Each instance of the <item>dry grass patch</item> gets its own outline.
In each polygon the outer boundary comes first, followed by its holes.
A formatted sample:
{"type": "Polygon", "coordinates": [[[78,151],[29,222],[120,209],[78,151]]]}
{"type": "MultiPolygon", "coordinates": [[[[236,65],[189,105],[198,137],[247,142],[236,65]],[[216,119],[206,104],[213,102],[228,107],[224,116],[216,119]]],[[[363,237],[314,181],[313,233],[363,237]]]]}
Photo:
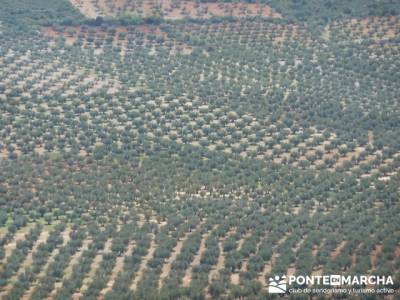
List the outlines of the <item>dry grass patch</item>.
{"type": "Polygon", "coordinates": [[[219,249],[219,254],[216,265],[210,271],[208,275],[208,285],[206,288],[206,294],[208,299],[211,299],[211,295],[209,293],[209,286],[212,282],[218,278],[220,270],[224,269],[225,261],[225,257],[223,248],[223,244],[225,240],[236,232],[236,228],[231,228],[227,235],[223,236],[225,237],[220,238],[218,245],[219,249]]]}
{"type": "Polygon", "coordinates": [[[84,15],[89,18],[95,18],[100,15],[100,12],[90,0],[70,0],[71,4],[80,10],[80,12],[84,15]]]}
{"type": "MultiPolygon", "coordinates": [[[[178,256],[181,252],[183,245],[188,238],[192,233],[193,231],[189,232],[188,232],[180,239],[179,240],[177,244],[174,248],[171,254],[166,263],[164,263],[162,269],[159,280],[159,288],[162,288],[164,280],[168,277],[171,271],[172,264],[174,263],[178,256]]],[[[196,230],[206,221],[203,221],[197,225],[195,229],[196,230]]]]}
{"type": "Polygon", "coordinates": [[[67,227],[61,234],[63,239],[63,242],[61,246],[53,250],[49,257],[48,258],[46,263],[43,267],[42,269],[37,276],[35,282],[32,283],[28,291],[23,295],[21,300],[26,300],[31,299],[32,294],[38,283],[45,277],[47,270],[49,267],[53,262],[56,256],[59,254],[60,248],[66,246],[70,239],[71,228],[67,227]]]}
{"type": "Polygon", "coordinates": [[[71,260],[64,272],[64,279],[68,279],[71,277],[73,269],[78,263],[84,251],[88,250],[90,243],[91,245],[92,239],[90,238],[88,238],[83,241],[82,246],[71,258],[71,260]]]}
{"type": "Polygon", "coordinates": [[[209,279],[209,283],[216,279],[218,276],[220,270],[223,269],[225,260],[225,258],[223,250],[223,241],[225,241],[226,237],[224,237],[224,238],[220,240],[218,244],[219,250],[219,254],[216,265],[211,270],[209,273],[208,277],[209,279]]]}
{"type": "Polygon", "coordinates": [[[211,231],[206,233],[202,235],[200,246],[198,251],[194,257],[192,262],[189,267],[186,271],[184,276],[182,282],[183,287],[187,287],[190,285],[193,271],[193,268],[200,265],[201,258],[206,249],[206,242],[213,229],[214,231],[217,227],[217,224],[211,231]]]}
{"type": "Polygon", "coordinates": [[[49,235],[49,231],[45,230],[43,230],[32,248],[29,252],[27,256],[20,266],[17,272],[10,278],[9,282],[3,289],[3,290],[0,294],[0,299],[6,295],[13,287],[19,275],[29,268],[33,261],[33,255],[36,251],[40,244],[46,243],[46,241],[49,235]]]}
{"type": "MultiPolygon", "coordinates": [[[[271,271],[274,264],[276,260],[279,256],[279,253],[273,251],[273,253],[270,260],[265,264],[263,269],[258,276],[258,280],[262,285],[263,286],[267,286],[266,277],[271,271]]],[[[280,239],[274,247],[275,250],[280,244],[284,243],[288,236],[286,235],[280,239]]]]}
{"type": "Polygon", "coordinates": [[[323,267],[319,267],[315,269],[313,269],[313,271],[311,272],[311,276],[322,276],[323,272],[323,267]]]}
{"type": "Polygon", "coordinates": [[[147,254],[142,260],[138,271],[134,274],[133,281],[130,287],[130,290],[134,291],[136,290],[139,283],[142,278],[145,271],[147,267],[148,262],[152,259],[157,246],[155,242],[155,236],[152,232],[151,237],[150,246],[147,254]]]}
{"type": "Polygon", "coordinates": [[[99,298],[102,299],[107,292],[111,291],[114,284],[115,280],[120,272],[122,272],[124,268],[124,259],[132,254],[135,247],[135,243],[131,241],[128,245],[127,249],[123,255],[117,257],[116,260],[115,265],[112,271],[109,279],[105,287],[100,293],[100,294],[99,298]]]}
{"type": "Polygon", "coordinates": [[[112,238],[108,238],[106,242],[102,251],[99,251],[93,260],[90,267],[90,270],[86,275],[82,283],[82,285],[80,289],[79,294],[82,295],[85,290],[89,287],[92,281],[95,276],[96,272],[100,265],[103,259],[103,254],[106,253],[111,252],[112,240],[112,238]]]}
{"type": "Polygon", "coordinates": [[[17,231],[14,235],[13,239],[8,244],[4,246],[4,250],[5,252],[4,257],[0,263],[0,270],[2,270],[7,260],[12,254],[16,247],[18,241],[23,241],[21,240],[25,239],[25,235],[28,233],[31,228],[31,226],[25,226],[17,231]]]}
{"type": "MultiPolygon", "coordinates": [[[[249,259],[244,259],[242,262],[241,267],[239,271],[231,274],[231,283],[237,285],[240,283],[240,274],[241,272],[245,272],[247,270],[248,260],[249,259]]],[[[247,232],[238,242],[237,252],[238,251],[240,251],[246,239],[250,237],[252,233],[251,232],[247,232]]],[[[257,245],[257,250],[259,246],[259,242],[257,245]]]]}

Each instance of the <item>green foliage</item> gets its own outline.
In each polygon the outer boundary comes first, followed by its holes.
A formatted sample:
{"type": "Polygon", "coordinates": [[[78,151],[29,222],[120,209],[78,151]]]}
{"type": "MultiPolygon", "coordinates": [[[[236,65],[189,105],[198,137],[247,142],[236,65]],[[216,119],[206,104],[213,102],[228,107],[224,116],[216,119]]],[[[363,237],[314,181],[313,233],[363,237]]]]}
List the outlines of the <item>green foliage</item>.
{"type": "Polygon", "coordinates": [[[49,0],[21,0],[17,1],[7,0],[1,0],[0,3],[1,10],[0,11],[0,21],[4,24],[2,25],[10,26],[17,29],[28,30],[35,28],[37,29],[41,26],[47,26],[59,24],[62,25],[78,24],[83,18],[77,9],[73,8],[69,1],[65,0],[59,0],[55,1],[49,0]]]}
{"type": "Polygon", "coordinates": [[[341,18],[349,18],[373,16],[395,15],[400,13],[400,6],[398,1],[392,0],[377,1],[373,0],[355,0],[351,1],[341,0],[265,0],[265,2],[282,14],[286,18],[293,20],[306,21],[331,20],[341,18]]]}
{"type": "MultiPolygon", "coordinates": [[[[354,1],[345,6],[343,1],[268,1],[272,6],[280,8],[284,20],[218,18],[169,22],[160,17],[143,18],[123,11],[116,18],[102,17],[86,21],[65,1],[38,1],[2,1],[0,32],[6,26],[18,33],[45,25],[54,27],[22,35],[3,35],[0,56],[0,227],[1,288],[10,284],[3,299],[21,299],[32,286],[32,299],[45,299],[52,292],[57,300],[73,298],[79,290],[85,299],[238,299],[267,299],[264,283],[269,271],[283,274],[293,267],[296,273],[307,275],[315,271],[334,274],[370,273],[395,274],[399,268],[399,214],[400,122],[398,106],[400,60],[397,39],[392,37],[398,18],[371,19],[368,26],[340,18],[368,15],[373,8],[370,1],[354,1]],[[297,20],[324,22],[328,19],[341,19],[338,23],[306,24],[297,20]],[[50,230],[48,239],[38,244],[40,230],[50,230]],[[28,267],[24,262],[30,252],[33,258],[28,267]],[[31,224],[49,224],[31,230],[31,224]],[[66,226],[69,231],[68,241],[64,239],[66,226]],[[63,27],[74,22],[83,26],[63,27]],[[240,278],[234,285],[231,278],[240,278]]],[[[373,12],[378,15],[397,6],[386,1],[373,12]]]]}

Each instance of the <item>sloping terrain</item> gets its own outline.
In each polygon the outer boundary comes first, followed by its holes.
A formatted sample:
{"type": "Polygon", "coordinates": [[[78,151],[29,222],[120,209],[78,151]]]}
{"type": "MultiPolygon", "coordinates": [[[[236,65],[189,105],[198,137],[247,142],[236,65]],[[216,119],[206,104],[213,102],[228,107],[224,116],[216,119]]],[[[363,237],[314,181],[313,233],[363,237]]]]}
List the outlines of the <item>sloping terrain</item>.
{"type": "Polygon", "coordinates": [[[80,10],[81,13],[90,18],[103,17],[109,16],[127,18],[135,16],[146,17],[161,17],[168,20],[177,20],[186,18],[201,19],[207,19],[211,17],[254,17],[259,16],[273,18],[279,18],[281,15],[273,11],[270,7],[265,4],[244,2],[240,3],[219,2],[202,2],[175,0],[168,0],[158,1],[150,0],[134,1],[130,0],[114,1],[71,0],[71,4],[80,10]]]}
{"type": "Polygon", "coordinates": [[[400,272],[400,110],[400,50],[399,45],[400,19],[396,2],[386,1],[376,8],[372,2],[314,1],[221,2],[161,1],[41,1],[0,1],[0,92],[0,299],[266,299],[268,278],[277,274],[369,274],[391,275],[398,280],[400,272]]]}

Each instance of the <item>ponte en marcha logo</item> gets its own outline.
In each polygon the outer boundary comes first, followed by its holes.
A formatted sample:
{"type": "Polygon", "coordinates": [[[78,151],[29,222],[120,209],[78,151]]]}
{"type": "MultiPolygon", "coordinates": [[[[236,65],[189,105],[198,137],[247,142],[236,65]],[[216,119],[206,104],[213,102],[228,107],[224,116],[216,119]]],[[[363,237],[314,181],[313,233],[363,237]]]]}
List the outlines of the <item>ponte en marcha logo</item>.
{"type": "Polygon", "coordinates": [[[346,294],[391,294],[395,292],[394,287],[394,282],[392,276],[364,275],[330,275],[296,276],[292,275],[288,276],[284,275],[280,276],[276,275],[269,278],[268,285],[268,292],[271,294],[293,294],[297,293],[320,294],[318,293],[327,294],[339,293],[346,294]]]}

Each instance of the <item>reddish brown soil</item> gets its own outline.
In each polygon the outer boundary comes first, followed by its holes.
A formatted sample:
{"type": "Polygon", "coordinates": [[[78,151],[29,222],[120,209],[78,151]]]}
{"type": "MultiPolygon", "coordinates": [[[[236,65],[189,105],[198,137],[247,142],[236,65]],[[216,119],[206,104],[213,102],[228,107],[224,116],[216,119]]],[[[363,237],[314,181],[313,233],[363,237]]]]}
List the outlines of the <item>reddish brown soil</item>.
{"type": "Polygon", "coordinates": [[[166,19],[170,19],[174,20],[186,18],[187,17],[199,19],[205,19],[214,16],[227,16],[242,17],[259,16],[271,18],[281,18],[280,14],[272,10],[268,5],[257,3],[198,3],[194,1],[186,1],[178,0],[173,2],[170,0],[165,0],[157,2],[152,0],[146,0],[139,2],[129,4],[124,0],[116,0],[112,1],[102,0],[95,2],[91,0],[70,0],[71,3],[81,11],[81,13],[90,18],[94,18],[98,16],[116,16],[122,13],[129,13],[133,15],[138,15],[146,17],[153,16],[162,16],[166,19]]]}

